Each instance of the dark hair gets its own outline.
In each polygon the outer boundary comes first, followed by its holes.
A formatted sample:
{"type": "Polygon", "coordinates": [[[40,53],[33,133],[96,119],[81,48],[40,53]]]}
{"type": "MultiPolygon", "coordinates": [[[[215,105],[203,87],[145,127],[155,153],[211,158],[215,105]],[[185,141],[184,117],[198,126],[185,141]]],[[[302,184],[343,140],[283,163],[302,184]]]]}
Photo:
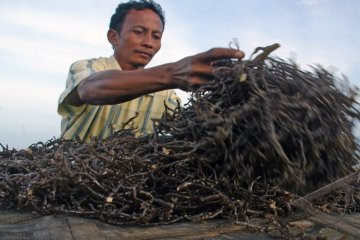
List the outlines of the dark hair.
{"type": "Polygon", "coordinates": [[[131,9],[139,10],[150,9],[156,13],[160,18],[162,22],[163,26],[163,30],[165,26],[165,19],[164,12],[159,4],[155,2],[152,0],[140,0],[138,1],[132,0],[125,3],[122,3],[118,5],[114,14],[112,15],[109,27],[110,29],[114,29],[119,32],[121,31],[125,18],[128,13],[131,9]]]}

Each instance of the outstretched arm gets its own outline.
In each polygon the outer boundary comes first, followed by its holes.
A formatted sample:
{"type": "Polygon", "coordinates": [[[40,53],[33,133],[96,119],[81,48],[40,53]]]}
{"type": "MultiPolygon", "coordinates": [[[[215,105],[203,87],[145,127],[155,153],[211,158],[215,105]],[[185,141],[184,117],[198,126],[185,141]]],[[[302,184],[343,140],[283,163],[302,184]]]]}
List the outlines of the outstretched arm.
{"type": "Polygon", "coordinates": [[[219,59],[226,59],[235,58],[240,59],[244,57],[244,53],[238,50],[223,48],[213,48],[208,51],[184,58],[176,62],[145,69],[130,71],[109,70],[96,73],[83,80],[64,100],[71,105],[79,106],[83,104],[103,105],[104,104],[115,104],[128,101],[145,94],[168,89],[179,88],[186,91],[193,87],[199,86],[207,82],[213,78],[212,67],[212,62],[219,59]]]}

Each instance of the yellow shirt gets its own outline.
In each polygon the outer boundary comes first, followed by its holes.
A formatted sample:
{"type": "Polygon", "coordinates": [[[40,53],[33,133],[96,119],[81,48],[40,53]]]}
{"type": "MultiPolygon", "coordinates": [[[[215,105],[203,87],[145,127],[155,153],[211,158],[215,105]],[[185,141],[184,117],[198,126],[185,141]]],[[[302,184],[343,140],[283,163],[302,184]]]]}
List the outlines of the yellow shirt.
{"type": "Polygon", "coordinates": [[[154,93],[144,95],[133,100],[119,104],[113,105],[83,105],[78,107],[65,103],[64,100],[69,93],[85,78],[96,72],[113,69],[122,70],[113,55],[109,58],[97,58],[77,61],[71,65],[66,85],[66,89],[60,96],[58,104],[58,113],[62,116],[61,127],[61,137],[65,139],[74,139],[78,137],[83,140],[88,141],[94,136],[102,139],[108,137],[114,132],[124,128],[124,124],[130,119],[137,115],[137,117],[125,127],[134,129],[135,134],[139,135],[153,132],[153,123],[152,119],[160,119],[165,111],[165,105],[173,109],[177,106],[179,100],[174,90],[166,90],[154,93]]]}

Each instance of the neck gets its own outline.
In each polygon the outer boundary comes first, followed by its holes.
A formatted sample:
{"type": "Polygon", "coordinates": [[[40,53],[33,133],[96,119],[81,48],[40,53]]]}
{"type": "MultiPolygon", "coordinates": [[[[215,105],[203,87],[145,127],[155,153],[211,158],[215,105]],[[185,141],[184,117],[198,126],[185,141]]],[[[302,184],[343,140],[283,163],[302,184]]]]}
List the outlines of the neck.
{"type": "Polygon", "coordinates": [[[145,66],[140,66],[127,63],[116,57],[116,55],[114,55],[117,62],[122,70],[126,71],[130,71],[140,69],[144,69],[145,66]]]}

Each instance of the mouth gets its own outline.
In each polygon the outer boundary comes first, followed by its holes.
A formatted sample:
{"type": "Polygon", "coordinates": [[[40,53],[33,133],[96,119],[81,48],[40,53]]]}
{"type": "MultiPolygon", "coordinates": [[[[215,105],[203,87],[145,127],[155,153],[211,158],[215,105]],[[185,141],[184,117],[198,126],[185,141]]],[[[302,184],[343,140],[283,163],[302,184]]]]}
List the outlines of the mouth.
{"type": "Polygon", "coordinates": [[[153,54],[151,53],[139,50],[135,50],[134,53],[135,53],[141,56],[141,57],[151,59],[153,56],[153,54]]]}

